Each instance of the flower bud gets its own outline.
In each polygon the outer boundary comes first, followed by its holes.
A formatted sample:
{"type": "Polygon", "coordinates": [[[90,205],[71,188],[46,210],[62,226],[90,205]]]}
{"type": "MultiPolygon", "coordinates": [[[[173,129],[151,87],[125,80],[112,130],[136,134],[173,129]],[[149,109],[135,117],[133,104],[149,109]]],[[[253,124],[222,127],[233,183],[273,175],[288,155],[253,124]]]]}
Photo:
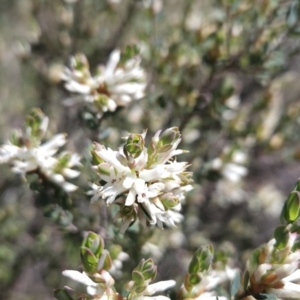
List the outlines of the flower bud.
{"type": "Polygon", "coordinates": [[[106,249],[104,249],[100,258],[98,265],[98,271],[103,270],[107,270],[111,269],[112,265],[112,261],[109,253],[106,249]]]}
{"type": "Polygon", "coordinates": [[[31,111],[31,112],[26,118],[26,123],[25,121],[26,127],[26,133],[28,137],[31,137],[35,138],[39,140],[43,137],[48,126],[48,122],[49,120],[40,109],[36,108],[31,111]]]}
{"type": "Polygon", "coordinates": [[[200,268],[200,263],[199,259],[195,256],[194,255],[189,265],[188,269],[188,273],[190,274],[197,273],[200,268]]]}
{"type": "Polygon", "coordinates": [[[127,285],[127,289],[131,291],[133,290],[137,293],[142,293],[147,287],[150,281],[152,281],[156,276],[157,272],[157,268],[152,259],[151,258],[147,260],[143,259],[142,259],[136,268],[133,270],[132,275],[132,281],[128,282],[127,285]]]}
{"type": "Polygon", "coordinates": [[[108,105],[109,99],[104,93],[103,95],[103,92],[105,92],[104,88],[103,90],[101,90],[102,93],[97,95],[98,96],[95,96],[94,100],[95,100],[94,102],[97,108],[101,109],[106,106],[108,105]]]}
{"type": "Polygon", "coordinates": [[[71,65],[75,70],[85,72],[83,71],[89,70],[89,63],[85,55],[83,54],[76,54],[75,56],[71,58],[71,65]]]}
{"type": "Polygon", "coordinates": [[[136,270],[135,269],[132,273],[132,278],[136,286],[144,286],[145,282],[145,281],[144,277],[142,273],[136,270]]]}
{"type": "Polygon", "coordinates": [[[136,268],[137,270],[141,271],[146,280],[151,278],[152,280],[156,277],[157,269],[157,268],[152,259],[153,258],[150,258],[146,260],[144,259],[142,259],[139,264],[136,268]]]}
{"type": "Polygon", "coordinates": [[[133,158],[134,159],[140,156],[144,148],[144,140],[142,135],[140,134],[133,134],[129,136],[126,143],[123,148],[124,153],[127,159],[133,158]]]}
{"type": "Polygon", "coordinates": [[[178,128],[177,127],[173,127],[164,131],[161,135],[158,143],[159,147],[165,146],[168,145],[173,145],[180,137],[181,136],[178,128]]]}
{"type": "Polygon", "coordinates": [[[166,209],[170,209],[178,205],[180,202],[179,198],[173,195],[173,193],[165,193],[167,194],[163,194],[160,198],[160,200],[165,208],[166,209]]]}
{"type": "Polygon", "coordinates": [[[91,151],[92,157],[92,162],[94,165],[98,165],[102,163],[103,161],[100,156],[99,156],[95,150],[93,150],[91,151]]]}
{"type": "Polygon", "coordinates": [[[104,249],[104,242],[102,238],[98,235],[90,231],[83,241],[82,246],[80,251],[81,257],[82,262],[85,270],[88,273],[95,273],[98,269],[98,265],[104,249]]]}
{"type": "Polygon", "coordinates": [[[200,265],[198,271],[198,272],[202,272],[208,270],[213,260],[213,249],[212,245],[209,245],[201,247],[195,252],[194,256],[196,256],[199,261],[200,265]]]}

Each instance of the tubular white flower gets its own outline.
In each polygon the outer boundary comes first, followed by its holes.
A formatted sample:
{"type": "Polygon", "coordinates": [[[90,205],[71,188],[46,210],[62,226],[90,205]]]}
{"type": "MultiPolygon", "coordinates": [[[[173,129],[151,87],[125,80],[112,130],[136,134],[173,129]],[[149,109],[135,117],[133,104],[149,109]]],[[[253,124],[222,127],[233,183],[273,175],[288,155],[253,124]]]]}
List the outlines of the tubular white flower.
{"type": "Polygon", "coordinates": [[[152,295],[158,292],[164,291],[173,287],[177,284],[176,283],[174,280],[168,280],[166,281],[162,281],[152,284],[148,285],[147,287],[143,293],[144,296],[147,296],[152,295]]]}
{"type": "Polygon", "coordinates": [[[94,295],[102,293],[103,291],[99,285],[99,284],[95,282],[84,272],[81,273],[81,272],[73,270],[66,270],[62,272],[63,275],[69,278],[86,286],[87,292],[88,294],[93,296],[94,295]]]}
{"type": "Polygon", "coordinates": [[[94,76],[90,75],[89,66],[86,57],[81,54],[71,58],[71,68],[66,68],[62,76],[62,80],[65,81],[65,88],[71,92],[74,92],[82,95],[85,102],[90,103],[93,109],[97,111],[98,118],[100,118],[104,112],[109,111],[114,112],[118,106],[127,106],[131,101],[143,98],[146,86],[146,76],[144,71],[140,66],[141,59],[137,56],[128,59],[125,62],[121,61],[121,54],[120,50],[114,50],[110,55],[106,66],[99,65],[97,74],[94,76]]]}

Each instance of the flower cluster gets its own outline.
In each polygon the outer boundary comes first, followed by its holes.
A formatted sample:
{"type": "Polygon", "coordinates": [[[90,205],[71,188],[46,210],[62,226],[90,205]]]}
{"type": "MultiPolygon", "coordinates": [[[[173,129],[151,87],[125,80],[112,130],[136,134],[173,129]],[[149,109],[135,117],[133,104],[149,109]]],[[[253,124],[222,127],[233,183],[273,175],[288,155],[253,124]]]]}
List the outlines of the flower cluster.
{"type": "Polygon", "coordinates": [[[163,132],[159,131],[154,135],[148,148],[145,147],[145,141],[146,131],[142,134],[132,134],[128,137],[124,146],[118,151],[114,151],[97,143],[92,153],[95,164],[95,168],[100,180],[107,182],[104,186],[93,184],[93,190],[88,193],[93,195],[91,201],[94,202],[100,199],[106,199],[107,206],[115,201],[121,206],[117,216],[121,218],[123,222],[122,231],[124,231],[138,218],[145,226],[148,222],[162,227],[164,223],[169,226],[175,226],[175,223],[180,221],[182,217],[179,212],[181,208],[181,203],[185,199],[184,192],[191,190],[191,173],[186,172],[187,162],[177,162],[174,156],[182,153],[185,151],[176,149],[181,140],[178,128],[174,127],[168,129],[163,132]]]}
{"type": "Polygon", "coordinates": [[[57,134],[45,143],[42,143],[43,138],[47,129],[49,119],[38,109],[33,109],[31,113],[27,118],[26,123],[26,129],[24,133],[17,131],[12,134],[9,141],[0,147],[0,162],[1,164],[5,163],[11,165],[13,172],[24,176],[30,173],[37,173],[41,179],[50,181],[61,187],[64,191],[69,192],[75,191],[78,187],[73,184],[66,181],[66,178],[74,178],[79,176],[80,172],[72,168],[80,165],[80,160],[79,155],[64,151],[58,154],[57,153],[60,147],[64,146],[67,142],[65,134],[57,134]]]}
{"type": "Polygon", "coordinates": [[[299,267],[300,255],[300,251],[298,248],[297,234],[289,232],[288,227],[280,226],[275,231],[275,238],[271,239],[268,243],[255,250],[252,255],[247,264],[247,269],[244,286],[247,286],[247,293],[251,295],[256,295],[262,293],[268,293],[273,294],[282,299],[300,299],[300,285],[293,282],[300,280],[300,272],[299,267]]]}
{"type": "Polygon", "coordinates": [[[97,113],[97,117],[101,118],[106,111],[114,112],[118,106],[127,106],[131,101],[140,99],[144,97],[144,93],[146,86],[146,78],[144,70],[140,66],[141,59],[132,48],[128,48],[129,50],[123,56],[119,50],[112,51],[106,66],[100,65],[97,69],[95,76],[91,76],[88,60],[83,54],[78,54],[71,58],[70,68],[66,68],[61,79],[65,81],[65,86],[67,90],[83,95],[85,103],[90,104],[91,108],[97,113]]]}
{"type": "MultiPolygon", "coordinates": [[[[113,278],[110,274],[110,270],[112,266],[110,255],[108,251],[104,247],[104,241],[100,236],[92,232],[89,232],[83,242],[81,249],[81,256],[84,272],[80,272],[71,270],[64,270],[63,275],[72,279],[86,286],[87,295],[93,296],[87,299],[104,300],[110,299],[127,300],[153,300],[157,299],[162,300],[170,300],[168,297],[160,296],[151,297],[151,295],[167,290],[175,285],[175,281],[171,280],[150,284],[154,279],[156,277],[157,269],[152,259],[142,260],[132,273],[132,280],[126,283],[124,287],[129,293],[124,299],[120,294],[116,292],[114,285],[115,282],[113,278]]],[[[59,300],[61,296],[66,296],[66,299],[75,299],[71,296],[76,292],[68,287],[63,288],[55,291],[55,295],[59,300]]],[[[87,298],[79,298],[83,300],[87,298]]]]}

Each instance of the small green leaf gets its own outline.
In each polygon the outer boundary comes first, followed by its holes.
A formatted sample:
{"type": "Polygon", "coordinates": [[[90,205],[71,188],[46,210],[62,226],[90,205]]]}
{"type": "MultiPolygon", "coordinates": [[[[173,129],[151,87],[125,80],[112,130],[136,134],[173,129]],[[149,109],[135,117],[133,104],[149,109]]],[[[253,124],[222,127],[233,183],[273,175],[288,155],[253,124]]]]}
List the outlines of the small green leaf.
{"type": "Polygon", "coordinates": [[[98,265],[98,258],[93,254],[91,250],[85,247],[81,247],[80,254],[81,254],[81,258],[84,268],[84,270],[88,273],[92,273],[96,272],[98,265]]]}
{"type": "Polygon", "coordinates": [[[276,248],[280,250],[284,248],[287,244],[289,239],[289,232],[286,227],[287,226],[281,225],[277,227],[274,232],[274,237],[276,241],[275,246],[276,248]]]}
{"type": "Polygon", "coordinates": [[[184,286],[187,291],[190,292],[193,286],[191,285],[189,281],[190,275],[188,274],[187,273],[184,279],[184,286]]]}
{"type": "Polygon", "coordinates": [[[54,291],[54,297],[59,300],[74,300],[68,293],[65,289],[57,289],[55,290],[54,291]]]}
{"type": "Polygon", "coordinates": [[[194,286],[200,283],[201,281],[201,276],[199,274],[195,273],[191,274],[190,273],[189,279],[189,283],[194,286]]]}
{"type": "Polygon", "coordinates": [[[135,283],[135,285],[139,286],[143,286],[145,282],[144,279],[143,274],[140,272],[136,270],[135,269],[132,273],[132,278],[135,283]]]}
{"type": "Polygon", "coordinates": [[[297,218],[292,224],[292,226],[290,228],[291,233],[297,232],[296,233],[300,234],[300,218],[297,218]]]}
{"type": "Polygon", "coordinates": [[[231,283],[230,291],[231,297],[234,297],[237,293],[239,289],[240,285],[240,274],[241,273],[237,272],[231,283]]]}
{"type": "Polygon", "coordinates": [[[277,296],[276,296],[273,294],[264,294],[263,293],[255,295],[256,299],[259,300],[276,300],[278,299],[277,296]]]}
{"type": "Polygon", "coordinates": [[[160,147],[159,147],[157,151],[159,153],[164,153],[169,151],[172,147],[172,145],[164,145],[160,147]]]}
{"type": "Polygon", "coordinates": [[[141,293],[148,287],[146,286],[139,286],[134,289],[136,293],[141,293]]]}
{"type": "Polygon", "coordinates": [[[299,236],[294,242],[293,246],[292,247],[292,251],[294,252],[300,249],[300,241],[299,236]]]}
{"type": "Polygon", "coordinates": [[[82,245],[82,246],[87,248],[91,250],[94,255],[99,259],[105,246],[104,241],[101,236],[93,232],[88,232],[88,233],[84,239],[82,245]]]}
{"type": "Polygon", "coordinates": [[[286,219],[288,222],[292,222],[296,220],[299,216],[300,208],[300,193],[295,191],[294,191],[292,192],[291,192],[286,202],[286,219]]]}
{"type": "Polygon", "coordinates": [[[135,270],[142,271],[144,267],[145,263],[145,259],[142,259],[139,263],[137,267],[136,266],[135,270]]]}
{"type": "Polygon", "coordinates": [[[200,267],[200,263],[198,258],[195,256],[194,255],[189,265],[188,269],[188,273],[190,274],[199,272],[200,267]]]}
{"type": "Polygon", "coordinates": [[[91,150],[92,157],[92,161],[94,165],[98,165],[104,162],[103,161],[101,158],[101,156],[100,158],[95,150],[91,150]]]}
{"type": "Polygon", "coordinates": [[[101,254],[105,256],[104,260],[103,267],[104,270],[108,270],[111,269],[112,265],[112,261],[109,253],[106,249],[104,251],[103,249],[103,254],[101,254]]]}
{"type": "Polygon", "coordinates": [[[157,268],[154,264],[151,268],[149,268],[144,271],[143,270],[143,275],[145,280],[151,279],[153,280],[156,276],[157,272],[157,268]]]}
{"type": "Polygon", "coordinates": [[[250,277],[250,274],[248,270],[246,270],[244,274],[243,283],[243,287],[245,292],[247,290],[250,277]]]}

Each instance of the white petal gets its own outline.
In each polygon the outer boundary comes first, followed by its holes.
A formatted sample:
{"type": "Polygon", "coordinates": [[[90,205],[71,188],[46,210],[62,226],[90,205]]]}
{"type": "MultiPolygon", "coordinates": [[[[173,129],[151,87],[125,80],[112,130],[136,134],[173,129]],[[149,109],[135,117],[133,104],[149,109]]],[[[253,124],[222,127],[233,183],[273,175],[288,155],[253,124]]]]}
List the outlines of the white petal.
{"type": "Polygon", "coordinates": [[[134,187],[137,193],[138,194],[142,194],[145,190],[146,186],[145,188],[145,181],[143,179],[139,178],[135,180],[133,184],[134,187]]]}
{"type": "Polygon", "coordinates": [[[80,172],[79,171],[67,168],[64,168],[62,171],[63,176],[70,178],[75,178],[79,176],[80,174],[80,172]]]}
{"type": "Polygon", "coordinates": [[[91,90],[91,89],[88,85],[84,84],[81,84],[71,79],[71,81],[69,81],[65,84],[65,88],[70,91],[73,92],[75,92],[81,94],[89,94],[91,90]]]}
{"type": "Polygon", "coordinates": [[[67,193],[76,191],[78,188],[77,186],[71,183],[67,182],[62,182],[64,183],[60,184],[64,190],[66,193],[67,191],[67,193]]]}
{"type": "Polygon", "coordinates": [[[293,281],[300,280],[300,269],[297,270],[292,274],[288,276],[283,279],[284,282],[289,282],[293,281]]]}
{"type": "Polygon", "coordinates": [[[136,193],[134,189],[130,189],[129,193],[128,194],[125,202],[125,206],[129,206],[133,205],[133,204],[135,201],[136,193]]]}
{"type": "Polygon", "coordinates": [[[94,286],[94,287],[98,286],[98,284],[91,280],[84,272],[82,273],[78,271],[72,270],[66,270],[62,272],[63,275],[72,279],[73,280],[78,282],[87,286],[94,286]]]}
{"type": "Polygon", "coordinates": [[[47,142],[43,144],[40,148],[43,151],[56,150],[61,147],[66,143],[66,135],[64,134],[58,134],[53,137],[47,142]]]}
{"type": "Polygon", "coordinates": [[[123,182],[123,186],[126,190],[127,189],[131,188],[133,184],[135,179],[135,175],[133,174],[127,174],[126,177],[123,182]]]}
{"type": "Polygon", "coordinates": [[[153,169],[147,170],[146,169],[140,172],[139,177],[143,179],[147,182],[154,180],[155,180],[168,177],[169,175],[169,173],[165,171],[165,170],[162,166],[158,166],[153,169]]]}
{"type": "MultiPolygon", "coordinates": [[[[89,295],[93,296],[101,293],[102,291],[103,290],[99,287],[89,286],[86,288],[88,295],[89,295]]],[[[99,298],[94,298],[97,299],[99,298]]]]}
{"type": "Polygon", "coordinates": [[[121,57],[120,50],[115,50],[110,54],[108,62],[106,66],[105,73],[105,80],[109,85],[113,79],[113,73],[114,73],[117,66],[120,60],[120,55],[121,57]]]}
{"type": "Polygon", "coordinates": [[[142,293],[145,295],[151,295],[156,293],[157,292],[164,291],[170,288],[175,286],[176,284],[177,283],[173,280],[169,280],[167,281],[162,281],[152,284],[148,285],[148,286],[144,292],[142,293]]]}
{"type": "Polygon", "coordinates": [[[58,173],[54,174],[53,174],[50,176],[51,180],[57,183],[61,183],[64,182],[64,177],[60,174],[56,174],[58,173]]]}
{"type": "Polygon", "coordinates": [[[96,151],[97,155],[98,155],[106,162],[115,168],[119,172],[130,172],[129,168],[122,165],[116,156],[117,152],[114,151],[108,148],[109,149],[101,149],[100,151],[96,151]]]}
{"type": "Polygon", "coordinates": [[[300,285],[293,283],[288,282],[286,283],[285,283],[284,287],[280,289],[271,289],[273,288],[268,289],[268,292],[273,294],[279,297],[279,298],[288,299],[300,299],[300,285]]]}
{"type": "Polygon", "coordinates": [[[166,172],[167,171],[173,173],[180,173],[184,171],[186,169],[187,163],[185,162],[177,163],[179,162],[175,162],[170,164],[165,165],[166,172]]]}
{"type": "Polygon", "coordinates": [[[298,267],[298,261],[296,261],[290,264],[285,264],[278,268],[275,272],[279,279],[285,278],[286,277],[294,273],[294,271],[296,271],[298,267]]]}

